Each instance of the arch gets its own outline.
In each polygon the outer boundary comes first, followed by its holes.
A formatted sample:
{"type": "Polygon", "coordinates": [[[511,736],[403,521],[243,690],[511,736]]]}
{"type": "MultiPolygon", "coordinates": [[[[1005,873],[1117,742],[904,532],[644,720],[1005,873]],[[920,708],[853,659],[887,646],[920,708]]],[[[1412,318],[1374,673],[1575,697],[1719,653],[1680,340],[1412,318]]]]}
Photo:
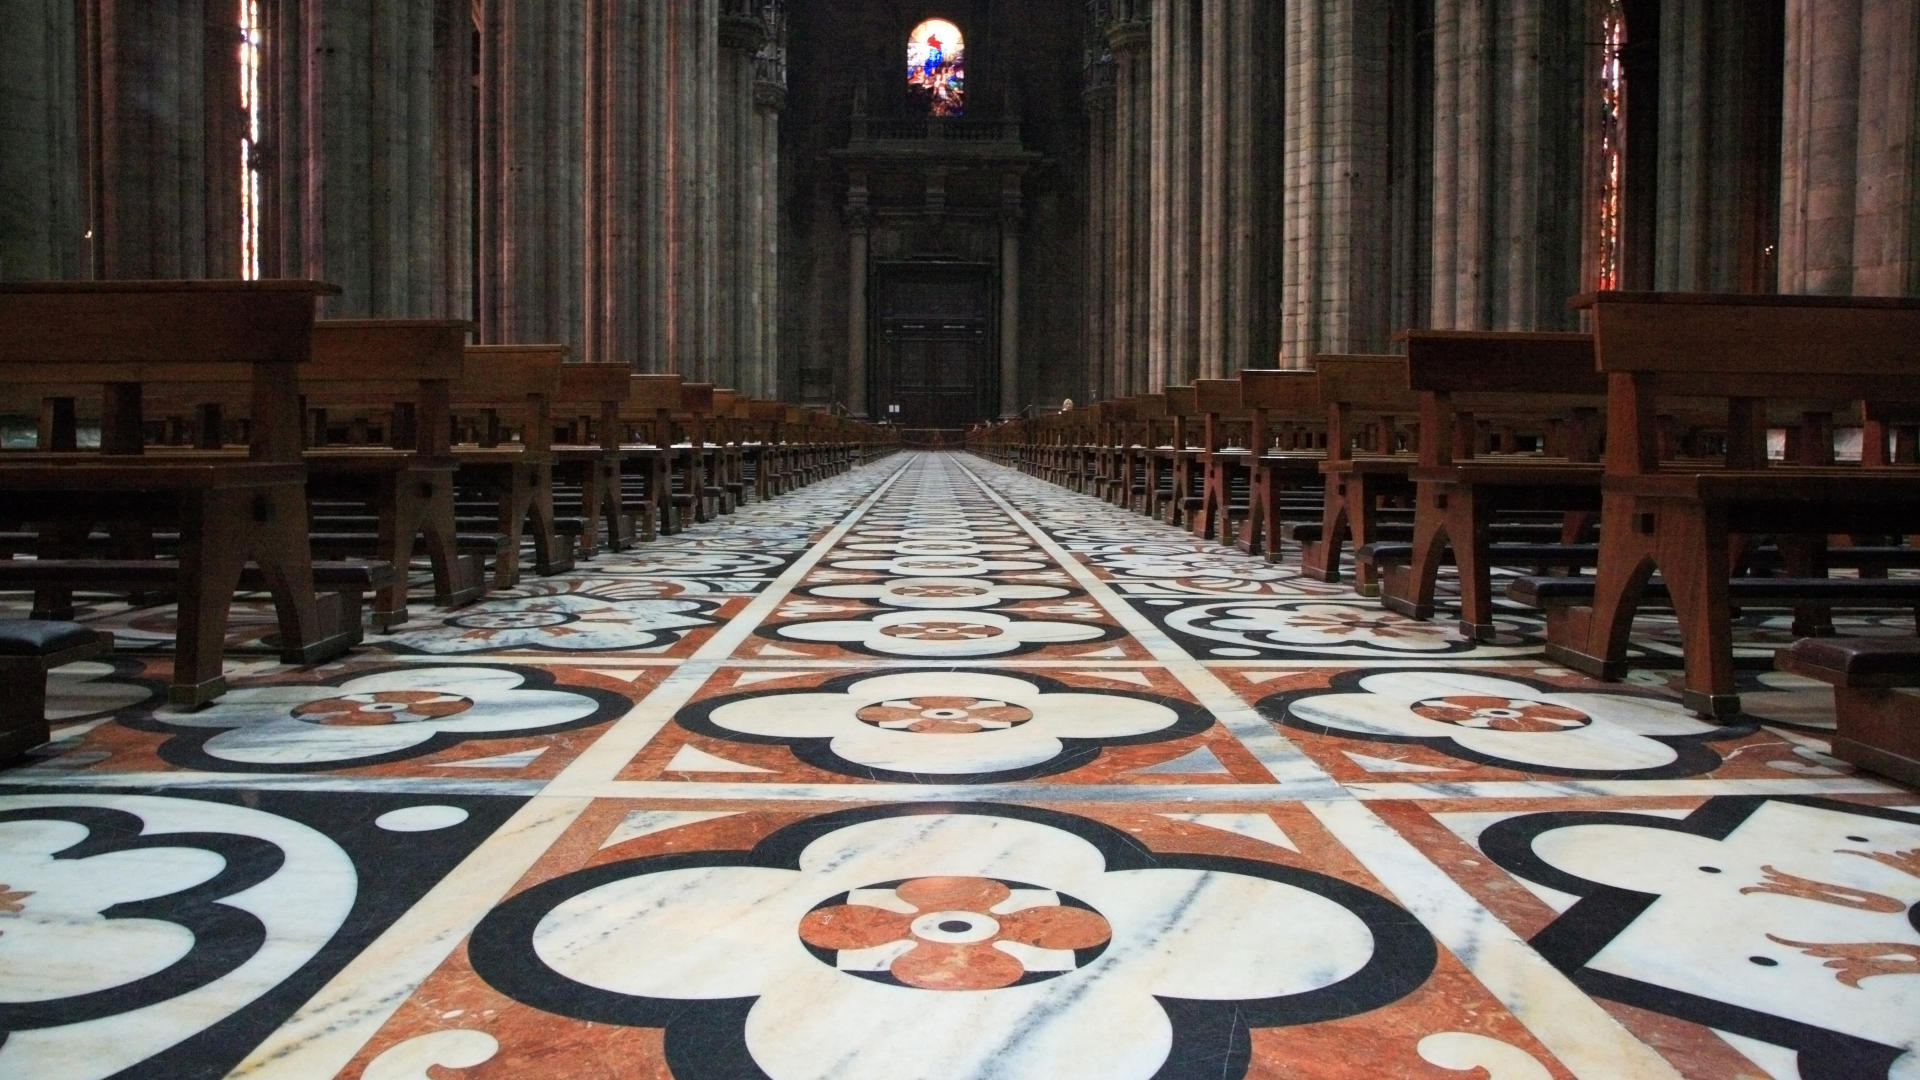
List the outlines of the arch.
{"type": "Polygon", "coordinates": [[[907,44],[907,80],[909,93],[916,102],[925,102],[929,115],[947,117],[964,116],[965,72],[965,40],[961,31],[953,22],[943,19],[927,19],[913,29],[907,44]]]}

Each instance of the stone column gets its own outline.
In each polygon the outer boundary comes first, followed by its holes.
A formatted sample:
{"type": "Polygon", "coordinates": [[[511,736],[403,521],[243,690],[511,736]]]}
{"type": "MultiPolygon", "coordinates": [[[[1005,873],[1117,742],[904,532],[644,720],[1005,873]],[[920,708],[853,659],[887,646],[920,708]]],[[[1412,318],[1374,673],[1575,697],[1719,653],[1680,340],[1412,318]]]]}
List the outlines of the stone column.
{"type": "Polygon", "coordinates": [[[764,43],[766,31],[754,0],[726,0],[719,25],[717,196],[718,257],[715,382],[734,388],[743,387],[743,374],[752,361],[749,352],[754,334],[750,316],[757,276],[754,237],[754,207],[758,194],[754,178],[754,57],[764,43]]]}
{"type": "Polygon", "coordinates": [[[583,292],[584,44],[580,7],[523,0],[486,0],[482,48],[483,206],[481,335],[486,342],[584,344],[583,292]]]}
{"type": "Polygon", "coordinates": [[[1268,210],[1271,200],[1261,198],[1264,179],[1269,186],[1280,162],[1271,150],[1279,140],[1272,117],[1278,111],[1276,65],[1270,63],[1280,16],[1275,6],[1255,0],[1201,0],[1197,44],[1198,89],[1193,154],[1196,213],[1190,259],[1194,289],[1196,376],[1211,378],[1229,377],[1245,367],[1272,362],[1272,300],[1264,268],[1272,247],[1278,244],[1279,227],[1268,210]]]}
{"type": "Polygon", "coordinates": [[[1083,307],[1083,352],[1086,383],[1094,399],[1120,395],[1119,379],[1111,368],[1112,348],[1109,337],[1112,326],[1117,276],[1112,257],[1114,245],[1111,179],[1115,138],[1115,60],[1106,40],[1107,14],[1103,4],[1089,5],[1090,28],[1083,75],[1083,101],[1088,114],[1089,134],[1087,169],[1086,265],[1083,307]]]}
{"type": "Polygon", "coordinates": [[[1776,240],[1780,151],[1778,132],[1783,24],[1781,7],[1728,0],[1670,0],[1661,7],[1659,33],[1659,138],[1653,287],[1664,291],[1771,291],[1773,280],[1772,246],[1776,240]]]}
{"type": "Polygon", "coordinates": [[[639,135],[642,159],[639,213],[650,231],[640,251],[642,304],[639,369],[653,374],[674,371],[675,291],[681,284],[675,274],[673,222],[670,215],[675,164],[673,112],[674,64],[673,24],[666,4],[640,0],[642,9],[639,135]]]}
{"type": "Polygon", "coordinates": [[[1584,73],[1582,7],[1553,0],[1435,0],[1434,271],[1432,317],[1437,326],[1488,329],[1553,329],[1573,326],[1577,320],[1564,303],[1580,287],[1584,73]]]}
{"type": "Polygon", "coordinates": [[[85,277],[87,244],[82,216],[78,101],[79,75],[76,65],[80,28],[72,0],[0,0],[0,25],[8,28],[0,38],[0,117],[0,280],[47,280],[85,277]]]}
{"type": "Polygon", "coordinates": [[[1111,165],[1112,262],[1114,277],[1109,345],[1111,370],[1115,373],[1117,396],[1148,391],[1148,316],[1150,308],[1151,184],[1153,161],[1150,124],[1152,95],[1149,0],[1117,0],[1115,20],[1106,37],[1115,58],[1114,141],[1111,165]]]}
{"type": "Polygon", "coordinates": [[[1016,174],[1003,177],[1002,204],[999,222],[1001,237],[1000,276],[1001,289],[1000,310],[1000,394],[1002,419],[1019,415],[1021,397],[1020,376],[1020,224],[1021,180],[1016,174]]]}
{"type": "Polygon", "coordinates": [[[1153,228],[1150,271],[1151,304],[1148,337],[1151,389],[1191,381],[1198,369],[1198,194],[1200,45],[1198,28],[1201,0],[1154,0],[1152,30],[1153,76],[1152,133],[1153,228]]]}
{"type": "Polygon", "coordinates": [[[866,173],[861,170],[851,170],[846,215],[849,236],[848,309],[847,360],[844,391],[847,407],[854,416],[868,416],[868,263],[871,221],[866,173]]]}
{"type": "Polygon", "coordinates": [[[647,321],[644,252],[653,238],[642,205],[649,174],[646,160],[643,73],[661,43],[646,36],[646,0],[589,0],[586,21],[586,155],[584,319],[586,336],[583,360],[620,364],[646,371],[643,333],[647,321]]]}
{"type": "Polygon", "coordinates": [[[1916,97],[1920,97],[1920,7],[1903,0],[1788,0],[1786,23],[1785,113],[1783,121],[1779,285],[1782,292],[1870,295],[1920,294],[1920,151],[1916,151],[1916,97]]]}
{"type": "Polygon", "coordinates": [[[1370,352],[1384,349],[1389,335],[1392,273],[1389,147],[1388,6],[1385,0],[1290,0],[1287,5],[1284,186],[1286,251],[1280,352],[1287,366],[1304,366],[1318,352],[1370,352]]]}
{"type": "Polygon", "coordinates": [[[753,231],[754,302],[752,311],[754,363],[749,392],[760,397],[776,397],[779,392],[779,242],[778,192],[779,118],[786,101],[786,13],[784,0],[765,0],[761,12],[766,24],[766,40],[753,59],[754,107],[752,121],[756,133],[752,153],[754,170],[753,231]]]}
{"type": "Polygon", "coordinates": [[[347,3],[275,5],[266,35],[288,39],[277,51],[280,123],[263,142],[273,161],[269,187],[281,200],[268,214],[279,221],[274,242],[263,244],[265,272],[314,277],[341,284],[344,293],[327,301],[327,314],[335,317],[468,315],[467,286],[451,288],[449,278],[465,277],[468,193],[449,168],[471,163],[468,131],[472,24],[466,3],[438,0],[414,5],[347,3]]]}
{"type": "Polygon", "coordinates": [[[152,3],[145,0],[87,0],[85,6],[89,96],[94,113],[87,120],[97,139],[90,152],[94,273],[101,277],[235,277],[239,275],[239,106],[236,51],[237,8],[220,0],[183,0],[177,3],[152,3]]]}

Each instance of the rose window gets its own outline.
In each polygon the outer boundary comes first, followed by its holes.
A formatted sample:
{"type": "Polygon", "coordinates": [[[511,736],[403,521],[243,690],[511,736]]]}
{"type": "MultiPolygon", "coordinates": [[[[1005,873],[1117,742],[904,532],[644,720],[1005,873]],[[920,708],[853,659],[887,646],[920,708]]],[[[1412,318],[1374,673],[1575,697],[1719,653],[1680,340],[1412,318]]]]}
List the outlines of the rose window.
{"type": "Polygon", "coordinates": [[[972,734],[986,731],[1005,730],[1028,723],[1035,716],[1030,709],[1001,700],[953,696],[929,696],[909,699],[894,699],[865,706],[855,713],[862,723],[882,729],[935,734],[972,734]]]}
{"type": "Polygon", "coordinates": [[[1052,979],[1086,966],[1104,952],[1113,935],[1108,921],[1085,903],[1063,893],[1021,883],[981,877],[926,877],[850,890],[815,907],[801,921],[798,933],[811,955],[840,971],[887,984],[942,991],[990,990],[1052,979]]]}
{"type": "Polygon", "coordinates": [[[1460,727],[1517,733],[1550,733],[1585,727],[1592,723],[1591,717],[1577,709],[1535,700],[1476,695],[1453,695],[1426,699],[1412,704],[1412,712],[1428,719],[1460,727]]]}
{"type": "Polygon", "coordinates": [[[292,710],[293,717],[308,723],[331,726],[368,726],[409,723],[440,719],[464,712],[473,706],[473,700],[459,695],[429,690],[393,690],[347,694],[303,703],[292,710]]]}

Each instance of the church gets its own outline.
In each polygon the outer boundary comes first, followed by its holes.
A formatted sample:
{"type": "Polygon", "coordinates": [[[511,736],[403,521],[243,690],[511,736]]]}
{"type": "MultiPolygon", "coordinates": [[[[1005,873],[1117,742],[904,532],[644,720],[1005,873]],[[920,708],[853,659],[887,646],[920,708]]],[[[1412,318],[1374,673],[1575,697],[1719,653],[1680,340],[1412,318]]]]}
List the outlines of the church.
{"type": "Polygon", "coordinates": [[[1851,0],[0,0],[0,1077],[39,1080],[1920,1080],[1920,2],[1851,0]]]}

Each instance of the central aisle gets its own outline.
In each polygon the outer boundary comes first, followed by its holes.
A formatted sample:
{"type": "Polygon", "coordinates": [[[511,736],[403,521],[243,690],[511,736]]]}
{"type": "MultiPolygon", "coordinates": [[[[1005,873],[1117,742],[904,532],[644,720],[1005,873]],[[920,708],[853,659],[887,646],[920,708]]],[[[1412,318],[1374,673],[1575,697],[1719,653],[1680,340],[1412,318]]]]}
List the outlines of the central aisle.
{"type": "Polygon", "coordinates": [[[1598,685],[1546,664],[1524,620],[1487,646],[1382,612],[1374,602],[968,456],[899,456],[478,605],[410,624],[342,663],[311,670],[254,664],[215,707],[183,715],[136,701],[158,669],[132,662],[55,681],[73,719],[55,757],[0,777],[0,980],[17,1035],[0,1046],[0,1076],[188,1075],[389,1080],[612,1077],[690,1080],[1212,1080],[1223,1077],[1916,1077],[1917,976],[1900,965],[1920,922],[1920,797],[1845,772],[1804,724],[1703,725],[1654,686],[1598,685]],[[115,816],[143,840],[140,873],[46,857],[115,816]],[[185,934],[111,948],[76,944],[112,902],[185,934]]]}

